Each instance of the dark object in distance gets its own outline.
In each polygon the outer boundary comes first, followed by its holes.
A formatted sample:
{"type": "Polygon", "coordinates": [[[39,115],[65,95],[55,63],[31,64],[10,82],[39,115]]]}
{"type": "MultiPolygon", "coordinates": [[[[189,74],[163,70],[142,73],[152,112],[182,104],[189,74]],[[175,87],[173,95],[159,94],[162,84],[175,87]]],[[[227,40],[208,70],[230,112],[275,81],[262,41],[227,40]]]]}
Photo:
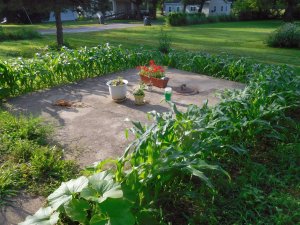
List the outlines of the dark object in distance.
{"type": "Polygon", "coordinates": [[[144,26],[151,26],[151,19],[147,16],[145,16],[144,19],[144,26]]]}

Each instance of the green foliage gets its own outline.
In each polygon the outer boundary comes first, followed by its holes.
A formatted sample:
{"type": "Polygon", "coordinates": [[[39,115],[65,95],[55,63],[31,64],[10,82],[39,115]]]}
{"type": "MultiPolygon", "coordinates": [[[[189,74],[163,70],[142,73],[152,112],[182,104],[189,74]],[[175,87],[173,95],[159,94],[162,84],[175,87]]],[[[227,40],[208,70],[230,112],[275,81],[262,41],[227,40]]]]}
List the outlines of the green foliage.
{"type": "Polygon", "coordinates": [[[162,29],[160,31],[159,40],[158,51],[162,52],[160,53],[168,54],[171,50],[172,41],[169,35],[162,29]]]}
{"type": "Polygon", "coordinates": [[[105,171],[106,172],[97,173],[89,177],[82,176],[76,179],[74,179],[62,184],[59,188],[48,197],[48,203],[50,205],[46,208],[42,208],[33,216],[29,216],[21,225],[31,224],[34,220],[36,225],[49,224],[56,224],[60,217],[60,222],[67,223],[66,221],[74,221],[69,224],[77,222],[81,224],[95,224],[128,225],[135,224],[135,219],[131,211],[132,203],[123,196],[123,192],[121,189],[121,185],[116,183],[114,180],[114,176],[110,173],[105,171]]]}
{"type": "Polygon", "coordinates": [[[296,24],[290,23],[285,23],[276,30],[269,35],[267,39],[267,44],[272,47],[279,47],[296,48],[300,48],[300,28],[296,24]]]}
{"type": "Polygon", "coordinates": [[[17,166],[5,164],[0,165],[0,207],[4,205],[11,200],[12,197],[17,195],[18,191],[18,187],[22,185],[22,181],[20,181],[21,174],[19,169],[17,166]]]}
{"type": "Polygon", "coordinates": [[[30,29],[26,28],[20,29],[11,29],[0,26],[0,42],[5,41],[25,40],[30,40],[32,39],[41,38],[41,36],[37,31],[30,29]]]}
{"type": "Polygon", "coordinates": [[[145,96],[145,91],[144,93],[145,88],[145,84],[141,83],[138,87],[139,88],[137,88],[133,91],[133,95],[138,96],[145,96]]]}
{"type": "Polygon", "coordinates": [[[116,78],[117,79],[112,80],[110,84],[113,86],[120,86],[124,85],[123,77],[120,76],[116,78]]]}
{"type": "Polygon", "coordinates": [[[167,23],[172,26],[181,26],[185,25],[202,24],[206,23],[223,22],[236,21],[238,20],[236,16],[232,15],[209,16],[207,17],[202,13],[197,13],[193,14],[187,13],[169,13],[167,17],[167,23]]]}
{"type": "Polygon", "coordinates": [[[172,26],[182,26],[187,24],[186,19],[185,13],[170,13],[167,17],[167,23],[172,26]]]}
{"type": "MultiPolygon", "coordinates": [[[[81,177],[64,184],[48,197],[49,205],[60,214],[61,223],[72,224],[76,221],[86,224],[144,224],[147,220],[157,224],[171,223],[176,224],[235,224],[273,224],[279,221],[283,224],[297,221],[297,212],[285,216],[287,208],[297,209],[296,194],[283,195],[289,181],[294,180],[292,188],[297,189],[300,181],[296,178],[299,171],[295,165],[299,158],[296,151],[291,154],[294,160],[289,157],[282,161],[282,167],[277,169],[280,156],[270,150],[282,144],[293,142],[299,147],[299,125],[294,125],[294,115],[289,117],[288,112],[292,112],[300,107],[300,77],[287,67],[257,64],[243,58],[237,59],[224,55],[212,55],[194,52],[180,52],[172,51],[168,54],[139,50],[125,51],[120,48],[106,46],[90,49],[85,49],[79,57],[77,51],[66,50],[64,54],[52,55],[54,59],[66,57],[74,65],[72,56],[76,55],[79,59],[86,59],[86,53],[98,67],[98,54],[118,63],[115,68],[110,68],[109,60],[104,66],[108,71],[145,64],[151,59],[161,64],[188,71],[196,72],[245,83],[244,90],[227,90],[220,94],[220,104],[209,108],[207,101],[202,107],[190,106],[186,112],[181,112],[171,103],[172,112],[162,113],[153,112],[149,114],[156,120],[153,125],[143,125],[136,121],[132,130],[136,137],[120,159],[104,161],[87,171],[94,175],[87,177],[81,177]],[[104,164],[109,167],[108,171],[103,171],[104,164]],[[264,160],[269,158],[270,166],[264,160]],[[280,182],[281,173],[284,177],[280,182]],[[229,174],[232,182],[228,181],[229,174]],[[274,186],[274,191],[269,190],[274,186]],[[109,163],[113,164],[110,168],[109,163]]],[[[62,75],[68,70],[68,63],[61,67],[62,75]]],[[[84,72],[85,68],[77,67],[79,71],[84,72]]],[[[97,71],[93,65],[90,71],[97,71]]],[[[77,70],[69,70],[76,74],[77,70]]],[[[287,148],[283,152],[288,153],[287,148]]]]}
{"type": "Polygon", "coordinates": [[[26,118],[21,116],[17,117],[12,115],[7,112],[0,111],[0,184],[0,204],[6,204],[10,197],[18,194],[18,191],[25,188],[27,191],[38,194],[47,195],[63,181],[68,180],[77,173],[77,168],[74,162],[62,160],[62,150],[52,147],[47,146],[46,139],[52,129],[42,124],[40,119],[34,118],[26,118]]]}
{"type": "Polygon", "coordinates": [[[240,20],[251,20],[264,19],[277,18],[281,17],[283,13],[284,5],[287,1],[275,0],[276,1],[268,0],[236,0],[233,4],[233,9],[232,9],[235,15],[237,15],[240,20]]]}
{"type": "Polygon", "coordinates": [[[247,80],[245,72],[250,62],[241,57],[240,61],[226,55],[213,55],[196,52],[186,52],[172,51],[166,54],[156,51],[148,51],[141,49],[128,50],[112,46],[106,45],[92,48],[82,48],[78,50],[71,50],[64,48],[60,53],[54,52],[38,55],[33,59],[26,60],[21,58],[12,61],[0,62],[0,98],[19,95],[24,93],[33,91],[66,83],[74,82],[85,78],[98,76],[142,65],[146,65],[150,59],[154,59],[157,63],[185,70],[206,74],[237,81],[243,81],[247,80]]]}

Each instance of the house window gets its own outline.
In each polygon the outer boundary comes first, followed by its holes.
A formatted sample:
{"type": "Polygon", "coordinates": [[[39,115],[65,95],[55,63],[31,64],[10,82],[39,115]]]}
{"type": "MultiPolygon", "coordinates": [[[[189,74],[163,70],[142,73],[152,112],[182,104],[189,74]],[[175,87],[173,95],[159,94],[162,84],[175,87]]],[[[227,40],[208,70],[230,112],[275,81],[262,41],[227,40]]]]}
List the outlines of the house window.
{"type": "Polygon", "coordinates": [[[221,6],[221,12],[223,12],[223,6],[221,6]]]}
{"type": "Polygon", "coordinates": [[[172,12],[172,7],[169,7],[169,12],[172,12]]]}
{"type": "Polygon", "coordinates": [[[227,6],[226,4],[225,10],[227,13],[227,6]]]}
{"type": "Polygon", "coordinates": [[[212,11],[212,12],[216,12],[216,7],[215,5],[212,11]]]}
{"type": "Polygon", "coordinates": [[[177,7],[177,12],[181,11],[180,10],[180,7],[178,5],[177,7]]]}
{"type": "Polygon", "coordinates": [[[195,6],[191,6],[190,9],[191,12],[195,12],[196,11],[196,7],[195,6]]]}

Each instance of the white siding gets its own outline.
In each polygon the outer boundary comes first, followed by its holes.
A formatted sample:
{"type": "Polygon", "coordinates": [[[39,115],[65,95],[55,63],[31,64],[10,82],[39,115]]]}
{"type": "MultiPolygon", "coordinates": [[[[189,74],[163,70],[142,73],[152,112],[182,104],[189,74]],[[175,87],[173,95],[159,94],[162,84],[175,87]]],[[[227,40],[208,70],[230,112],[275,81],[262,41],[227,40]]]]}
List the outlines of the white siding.
{"type": "Polygon", "coordinates": [[[164,10],[166,15],[172,12],[181,12],[183,11],[183,7],[181,3],[165,3],[164,6],[164,10]]]}
{"type": "Polygon", "coordinates": [[[209,6],[209,14],[207,15],[229,15],[231,11],[231,4],[228,2],[223,1],[225,0],[211,0],[209,6]]]}
{"type": "MultiPolygon", "coordinates": [[[[66,10],[66,11],[61,13],[61,17],[62,21],[73,21],[77,19],[78,17],[77,13],[71,10],[66,10]]],[[[54,22],[55,20],[54,12],[52,12],[50,13],[49,22],[54,22]]]]}
{"type": "MultiPolygon", "coordinates": [[[[223,15],[230,15],[231,11],[231,3],[227,1],[221,0],[212,0],[210,1],[205,3],[203,7],[202,11],[206,16],[223,15]]],[[[165,3],[164,6],[164,10],[166,15],[171,12],[177,12],[178,7],[180,10],[178,11],[182,12],[183,10],[183,5],[180,3],[165,3]]],[[[187,13],[197,13],[199,8],[199,6],[197,5],[187,5],[186,10],[187,13]]]]}

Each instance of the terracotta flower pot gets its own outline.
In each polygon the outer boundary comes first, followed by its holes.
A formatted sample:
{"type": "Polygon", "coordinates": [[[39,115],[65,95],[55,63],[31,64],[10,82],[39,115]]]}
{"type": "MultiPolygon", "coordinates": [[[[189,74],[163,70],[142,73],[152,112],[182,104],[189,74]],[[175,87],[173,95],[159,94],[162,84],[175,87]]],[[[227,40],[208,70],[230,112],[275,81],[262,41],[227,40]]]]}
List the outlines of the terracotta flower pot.
{"type": "Polygon", "coordinates": [[[156,78],[152,77],[148,77],[146,76],[140,75],[140,77],[143,83],[148,84],[152,84],[152,85],[157,87],[160,88],[164,88],[166,87],[169,80],[168,76],[163,79],[156,78]]]}

